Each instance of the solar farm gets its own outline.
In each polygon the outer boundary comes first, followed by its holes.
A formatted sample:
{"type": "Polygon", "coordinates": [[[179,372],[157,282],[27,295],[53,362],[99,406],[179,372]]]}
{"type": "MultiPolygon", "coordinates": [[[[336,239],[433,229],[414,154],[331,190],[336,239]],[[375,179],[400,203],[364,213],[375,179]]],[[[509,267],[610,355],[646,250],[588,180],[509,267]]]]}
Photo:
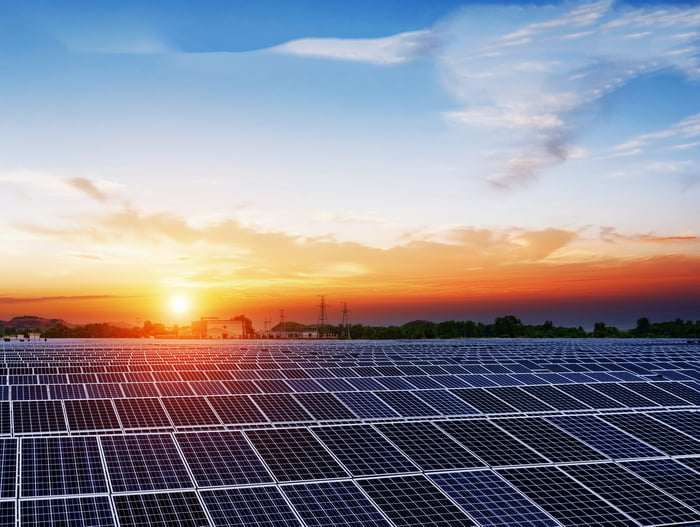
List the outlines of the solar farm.
{"type": "Polygon", "coordinates": [[[0,526],[188,526],[631,526],[700,525],[700,343],[675,340],[493,340],[433,341],[211,341],[75,340],[5,342],[0,370],[0,526]]]}

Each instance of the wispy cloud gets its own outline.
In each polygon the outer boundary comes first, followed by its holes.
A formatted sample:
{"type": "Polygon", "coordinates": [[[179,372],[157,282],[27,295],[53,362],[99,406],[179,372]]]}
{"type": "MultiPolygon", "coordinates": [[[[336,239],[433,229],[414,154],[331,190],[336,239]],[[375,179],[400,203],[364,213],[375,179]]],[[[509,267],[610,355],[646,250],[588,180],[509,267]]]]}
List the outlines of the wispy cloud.
{"type": "Polygon", "coordinates": [[[694,114],[665,129],[650,133],[640,135],[610,148],[608,156],[628,156],[642,154],[647,148],[658,146],[676,150],[682,150],[694,147],[700,144],[700,142],[686,143],[687,140],[700,137],[700,114],[694,114]],[[679,140],[684,142],[680,144],[674,144],[679,140]]]}
{"type": "Polygon", "coordinates": [[[72,177],[65,180],[68,185],[77,189],[89,197],[100,202],[106,202],[107,196],[104,192],[100,190],[95,182],[87,178],[81,177],[72,177]]]}
{"type": "MultiPolygon", "coordinates": [[[[497,188],[511,188],[532,182],[545,170],[572,159],[578,134],[586,126],[587,117],[601,98],[642,75],[665,69],[673,69],[691,78],[700,77],[698,30],[700,26],[700,7],[659,6],[635,9],[602,1],[592,3],[518,7],[490,6],[466,9],[442,26],[443,50],[439,60],[444,84],[464,107],[444,114],[448,120],[461,126],[487,134],[500,155],[498,160],[485,159],[489,172],[486,178],[497,188]]],[[[695,136],[696,115],[668,131],[668,136],[654,134],[642,137],[609,154],[622,157],[635,154],[642,145],[675,134],[678,138],[695,136]]]]}
{"type": "Polygon", "coordinates": [[[72,195],[79,194],[100,202],[106,201],[112,193],[121,188],[120,184],[113,181],[77,176],[67,176],[49,172],[33,170],[14,170],[16,171],[0,172],[0,183],[5,183],[13,186],[22,194],[28,195],[37,192],[43,192],[51,194],[72,195]]]}
{"type": "Polygon", "coordinates": [[[31,303],[40,302],[63,301],[74,301],[97,300],[123,298],[127,298],[117,295],[79,295],[77,296],[49,296],[27,297],[14,297],[0,296],[0,304],[8,304],[31,303]]]}
{"type": "Polygon", "coordinates": [[[272,52],[306,57],[363,62],[379,65],[394,65],[406,63],[420,58],[433,51],[437,44],[437,36],[429,30],[402,33],[388,37],[369,39],[310,38],[294,40],[268,49],[272,52]]]}

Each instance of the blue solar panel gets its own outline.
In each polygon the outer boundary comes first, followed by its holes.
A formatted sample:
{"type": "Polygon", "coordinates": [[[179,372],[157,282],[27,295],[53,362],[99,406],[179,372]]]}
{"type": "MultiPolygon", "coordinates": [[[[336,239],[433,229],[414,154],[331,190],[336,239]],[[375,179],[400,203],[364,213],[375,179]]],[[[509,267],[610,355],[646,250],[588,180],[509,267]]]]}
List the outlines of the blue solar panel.
{"type": "Polygon", "coordinates": [[[430,475],[430,479],[435,483],[481,525],[485,527],[510,527],[527,525],[534,527],[554,527],[558,525],[551,517],[508,484],[496,474],[490,471],[475,471],[471,472],[456,472],[430,475]]]}
{"type": "Polygon", "coordinates": [[[216,527],[239,527],[258,526],[262,527],[295,526],[302,527],[302,523],[298,519],[284,497],[276,487],[261,486],[202,491],[201,497],[216,527]]]}

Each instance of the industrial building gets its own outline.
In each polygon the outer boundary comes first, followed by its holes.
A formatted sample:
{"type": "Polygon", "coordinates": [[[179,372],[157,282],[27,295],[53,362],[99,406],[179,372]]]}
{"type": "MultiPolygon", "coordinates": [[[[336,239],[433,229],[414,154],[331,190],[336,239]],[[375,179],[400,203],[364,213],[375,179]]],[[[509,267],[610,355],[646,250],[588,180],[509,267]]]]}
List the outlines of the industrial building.
{"type": "Polygon", "coordinates": [[[245,328],[242,320],[229,319],[225,320],[214,317],[203,317],[199,320],[191,322],[191,335],[193,338],[214,339],[240,339],[245,338],[245,328]]]}

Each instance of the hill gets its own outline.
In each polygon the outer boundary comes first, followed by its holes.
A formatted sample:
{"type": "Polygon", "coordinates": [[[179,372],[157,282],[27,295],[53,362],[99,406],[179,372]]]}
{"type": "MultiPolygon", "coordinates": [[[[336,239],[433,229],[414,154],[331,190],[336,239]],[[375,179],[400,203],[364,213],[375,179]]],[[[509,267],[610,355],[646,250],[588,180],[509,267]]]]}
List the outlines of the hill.
{"type": "Polygon", "coordinates": [[[48,319],[36,316],[23,315],[25,316],[17,316],[7,321],[0,320],[0,330],[4,330],[6,328],[12,328],[16,330],[42,329],[46,329],[54,327],[60,324],[72,326],[64,320],[60,319],[48,319]]]}

